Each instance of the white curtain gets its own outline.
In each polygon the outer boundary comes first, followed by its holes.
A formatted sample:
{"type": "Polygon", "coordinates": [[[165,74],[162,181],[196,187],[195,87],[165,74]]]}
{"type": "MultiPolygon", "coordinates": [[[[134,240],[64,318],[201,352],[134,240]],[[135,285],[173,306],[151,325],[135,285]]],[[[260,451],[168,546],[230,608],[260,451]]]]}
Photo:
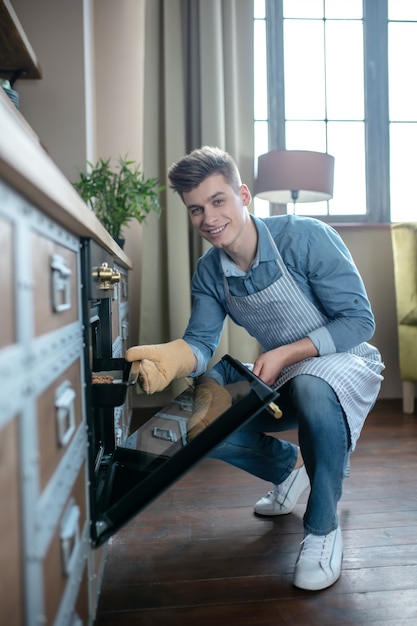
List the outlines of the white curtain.
{"type": "MultiPolygon", "coordinates": [[[[191,150],[205,144],[220,146],[235,158],[244,181],[253,189],[253,0],[147,0],[145,38],[145,92],[144,167],[146,176],[159,176],[162,185],[168,185],[166,173],[169,166],[191,150]]],[[[191,307],[190,282],[196,259],[203,253],[205,244],[192,232],[186,210],[179,197],[168,188],[162,195],[163,214],[160,219],[151,217],[143,227],[143,244],[139,344],[166,342],[182,336],[189,318],[191,307]]],[[[247,333],[228,320],[213,363],[227,352],[245,362],[252,362],[259,353],[259,346],[247,333]]]]}

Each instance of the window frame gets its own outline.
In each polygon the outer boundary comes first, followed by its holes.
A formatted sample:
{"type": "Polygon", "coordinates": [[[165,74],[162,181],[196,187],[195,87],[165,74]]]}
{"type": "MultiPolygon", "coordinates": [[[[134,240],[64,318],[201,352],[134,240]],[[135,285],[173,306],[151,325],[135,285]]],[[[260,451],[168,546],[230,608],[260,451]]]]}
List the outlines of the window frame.
{"type": "MultiPolygon", "coordinates": [[[[362,215],[313,215],[309,212],[310,216],[329,223],[365,223],[390,223],[389,151],[388,68],[388,0],[363,0],[364,73],[364,115],[365,143],[366,213],[362,215]]],[[[268,94],[268,136],[269,150],[285,149],[285,117],[281,114],[285,109],[284,47],[283,28],[283,0],[265,0],[266,30],[266,51],[268,94]]],[[[270,204],[270,215],[286,213],[286,205],[278,205],[270,204]]],[[[354,190],[352,190],[352,202],[354,202],[354,190]]]]}

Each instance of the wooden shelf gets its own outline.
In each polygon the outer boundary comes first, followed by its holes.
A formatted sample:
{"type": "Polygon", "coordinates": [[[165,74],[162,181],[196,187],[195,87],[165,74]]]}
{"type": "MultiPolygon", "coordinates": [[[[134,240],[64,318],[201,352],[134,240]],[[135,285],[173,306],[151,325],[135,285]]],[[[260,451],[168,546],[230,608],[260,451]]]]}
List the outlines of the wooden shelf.
{"type": "Polygon", "coordinates": [[[9,0],[0,0],[0,78],[7,79],[13,83],[17,78],[32,79],[38,79],[42,77],[42,71],[35,54],[9,0]]]}

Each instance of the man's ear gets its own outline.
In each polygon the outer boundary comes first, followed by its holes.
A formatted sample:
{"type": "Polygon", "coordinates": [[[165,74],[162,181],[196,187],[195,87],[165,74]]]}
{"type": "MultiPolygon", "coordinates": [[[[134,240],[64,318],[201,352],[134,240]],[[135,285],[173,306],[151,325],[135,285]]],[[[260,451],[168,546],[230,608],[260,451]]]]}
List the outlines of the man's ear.
{"type": "Polygon", "coordinates": [[[251,202],[252,198],[251,193],[247,185],[243,183],[240,187],[239,192],[242,202],[244,206],[249,206],[251,202]]]}

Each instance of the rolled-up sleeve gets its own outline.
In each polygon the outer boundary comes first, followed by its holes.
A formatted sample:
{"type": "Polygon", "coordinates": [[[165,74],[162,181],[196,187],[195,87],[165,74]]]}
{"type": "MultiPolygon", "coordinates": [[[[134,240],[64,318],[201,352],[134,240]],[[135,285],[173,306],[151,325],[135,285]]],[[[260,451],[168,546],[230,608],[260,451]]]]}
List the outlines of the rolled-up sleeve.
{"type": "Polygon", "coordinates": [[[224,299],[218,270],[216,271],[209,257],[205,257],[205,263],[199,261],[192,282],[192,294],[193,302],[191,316],[183,338],[190,346],[197,360],[197,367],[192,376],[198,376],[205,372],[207,365],[212,357],[219,343],[223,329],[227,313],[222,303],[224,299]]]}

